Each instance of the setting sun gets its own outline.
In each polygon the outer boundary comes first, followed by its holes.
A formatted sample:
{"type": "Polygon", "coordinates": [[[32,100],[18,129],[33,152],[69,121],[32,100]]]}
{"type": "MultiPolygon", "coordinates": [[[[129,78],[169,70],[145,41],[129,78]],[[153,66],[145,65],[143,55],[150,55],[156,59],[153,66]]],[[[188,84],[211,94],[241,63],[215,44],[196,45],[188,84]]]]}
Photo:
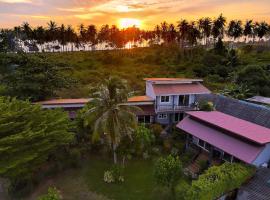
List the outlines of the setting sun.
{"type": "Polygon", "coordinates": [[[139,28],[141,27],[142,22],[140,20],[132,18],[123,18],[119,20],[119,24],[120,28],[126,28],[130,27],[135,26],[139,28]]]}

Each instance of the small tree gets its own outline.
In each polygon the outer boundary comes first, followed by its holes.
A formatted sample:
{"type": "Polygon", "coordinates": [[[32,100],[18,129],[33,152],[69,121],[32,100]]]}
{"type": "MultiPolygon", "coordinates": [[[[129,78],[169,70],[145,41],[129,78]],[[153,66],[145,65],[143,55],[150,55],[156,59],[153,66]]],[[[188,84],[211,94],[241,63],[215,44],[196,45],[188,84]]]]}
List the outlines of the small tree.
{"type": "Polygon", "coordinates": [[[47,194],[38,198],[38,200],[60,200],[61,198],[61,197],[58,191],[55,187],[49,187],[48,192],[47,194]]]}
{"type": "Polygon", "coordinates": [[[159,158],[155,164],[154,169],[154,176],[157,184],[167,187],[171,190],[173,196],[175,196],[175,188],[182,175],[182,164],[178,157],[173,157],[172,155],[168,155],[170,156],[163,158],[159,158]]]}

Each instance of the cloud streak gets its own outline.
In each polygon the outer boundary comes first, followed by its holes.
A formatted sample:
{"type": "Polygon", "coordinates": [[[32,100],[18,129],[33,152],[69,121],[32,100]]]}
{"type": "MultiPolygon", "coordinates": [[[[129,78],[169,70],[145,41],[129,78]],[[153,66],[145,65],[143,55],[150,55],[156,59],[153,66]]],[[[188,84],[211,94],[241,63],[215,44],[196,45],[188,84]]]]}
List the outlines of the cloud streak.
{"type": "Polygon", "coordinates": [[[143,21],[144,27],[142,28],[151,28],[156,24],[165,20],[169,22],[174,23],[184,18],[190,20],[194,20],[204,16],[214,17],[222,13],[229,19],[238,18],[244,20],[251,17],[257,20],[261,20],[270,21],[270,14],[268,9],[270,6],[270,0],[192,0],[194,1],[186,0],[0,0],[0,27],[10,27],[21,24],[23,21],[27,21],[34,26],[39,25],[46,25],[46,20],[54,20],[58,23],[72,24],[75,25],[81,23],[102,25],[103,24],[116,24],[122,18],[135,18],[143,21]]]}

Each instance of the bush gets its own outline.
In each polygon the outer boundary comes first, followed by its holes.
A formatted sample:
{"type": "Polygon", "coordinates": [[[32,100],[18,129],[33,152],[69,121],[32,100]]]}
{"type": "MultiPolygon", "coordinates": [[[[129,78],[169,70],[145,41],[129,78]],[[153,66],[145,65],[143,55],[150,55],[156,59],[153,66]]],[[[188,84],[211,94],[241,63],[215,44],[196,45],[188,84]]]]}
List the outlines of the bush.
{"type": "Polygon", "coordinates": [[[214,106],[213,102],[212,102],[202,101],[204,102],[200,102],[199,105],[199,109],[203,111],[213,111],[214,110],[214,106]]]}
{"type": "Polygon", "coordinates": [[[111,169],[104,172],[104,182],[109,183],[119,183],[124,182],[123,169],[124,168],[118,165],[114,165],[111,169]]]}
{"type": "Polygon", "coordinates": [[[58,191],[55,187],[49,187],[48,192],[47,194],[43,196],[38,198],[38,200],[58,200],[62,199],[59,192],[58,191]]]}
{"type": "Polygon", "coordinates": [[[169,157],[161,158],[159,158],[156,162],[154,168],[154,177],[156,181],[156,183],[162,186],[168,187],[171,190],[172,194],[175,194],[175,187],[177,184],[182,175],[182,164],[178,157],[175,157],[171,155],[167,156],[169,157]]]}
{"type": "Polygon", "coordinates": [[[188,191],[186,199],[191,200],[203,200],[216,199],[222,195],[228,192],[240,187],[243,183],[253,175],[255,171],[255,169],[249,166],[237,163],[226,163],[220,166],[214,166],[208,169],[205,173],[200,176],[198,180],[192,181],[192,185],[188,191]]]}
{"type": "Polygon", "coordinates": [[[151,124],[150,127],[151,132],[157,137],[155,138],[159,138],[161,134],[161,133],[163,130],[162,126],[159,124],[151,124]]]}

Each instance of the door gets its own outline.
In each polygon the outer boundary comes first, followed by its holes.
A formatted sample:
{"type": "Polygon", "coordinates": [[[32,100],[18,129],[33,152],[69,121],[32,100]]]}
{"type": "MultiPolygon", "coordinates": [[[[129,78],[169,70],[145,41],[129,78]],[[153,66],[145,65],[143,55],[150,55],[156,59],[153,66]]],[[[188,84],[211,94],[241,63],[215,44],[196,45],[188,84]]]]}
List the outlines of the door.
{"type": "Polygon", "coordinates": [[[178,101],[178,105],[181,106],[189,106],[189,95],[179,95],[178,101]]]}

